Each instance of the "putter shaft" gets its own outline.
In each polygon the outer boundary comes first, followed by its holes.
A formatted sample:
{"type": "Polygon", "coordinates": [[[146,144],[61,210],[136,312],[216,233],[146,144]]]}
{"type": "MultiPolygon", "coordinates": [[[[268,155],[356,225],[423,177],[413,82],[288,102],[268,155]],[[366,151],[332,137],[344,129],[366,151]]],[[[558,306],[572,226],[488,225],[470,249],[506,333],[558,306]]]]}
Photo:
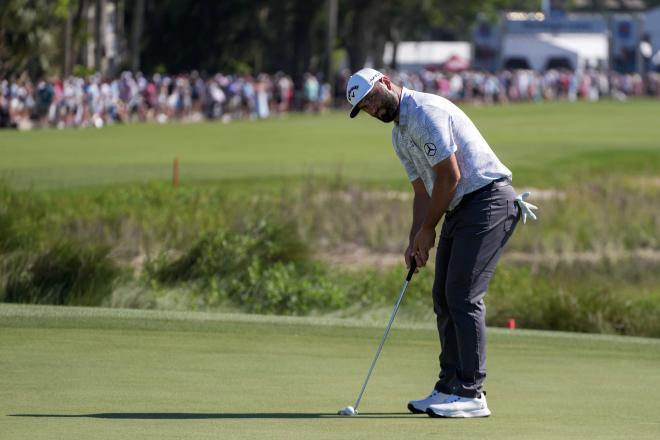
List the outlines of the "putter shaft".
{"type": "Polygon", "coordinates": [[[367,384],[380,354],[390,329],[398,310],[408,285],[416,268],[416,263],[414,257],[411,262],[410,270],[401,290],[392,314],[381,340],[362,387],[353,409],[357,412],[357,410],[359,405],[367,384]]]}

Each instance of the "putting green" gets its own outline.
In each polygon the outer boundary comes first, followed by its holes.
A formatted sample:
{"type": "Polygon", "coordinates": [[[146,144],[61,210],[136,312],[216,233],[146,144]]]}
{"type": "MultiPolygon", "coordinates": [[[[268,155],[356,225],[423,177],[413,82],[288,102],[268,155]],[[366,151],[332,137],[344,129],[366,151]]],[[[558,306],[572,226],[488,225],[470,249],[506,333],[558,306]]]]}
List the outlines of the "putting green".
{"type": "Polygon", "coordinates": [[[9,305],[1,304],[0,311],[0,435],[3,440],[71,438],[97,439],[356,438],[422,438],[426,437],[508,439],[622,439],[656,439],[660,437],[660,340],[582,335],[490,329],[488,396],[493,417],[476,420],[441,420],[406,413],[405,402],[429,391],[434,381],[438,344],[432,327],[394,327],[364,397],[358,418],[335,417],[336,410],[353,403],[386,323],[358,323],[350,321],[166,312],[9,305]]]}

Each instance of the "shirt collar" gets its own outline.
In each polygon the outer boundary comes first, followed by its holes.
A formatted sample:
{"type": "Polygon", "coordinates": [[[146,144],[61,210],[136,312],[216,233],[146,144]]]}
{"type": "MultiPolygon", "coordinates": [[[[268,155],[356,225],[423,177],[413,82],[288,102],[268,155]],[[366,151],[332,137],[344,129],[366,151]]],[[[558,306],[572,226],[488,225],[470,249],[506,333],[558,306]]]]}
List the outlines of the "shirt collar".
{"type": "Polygon", "coordinates": [[[412,91],[402,86],[399,113],[399,121],[398,125],[402,131],[406,131],[407,121],[408,123],[409,103],[413,101],[412,91]]]}

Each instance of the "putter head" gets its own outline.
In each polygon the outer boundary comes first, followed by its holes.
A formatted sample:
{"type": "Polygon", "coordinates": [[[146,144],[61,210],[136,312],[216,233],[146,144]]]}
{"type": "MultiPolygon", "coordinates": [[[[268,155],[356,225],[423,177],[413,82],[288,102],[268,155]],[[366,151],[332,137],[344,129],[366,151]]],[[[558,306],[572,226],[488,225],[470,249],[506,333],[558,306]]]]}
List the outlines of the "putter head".
{"type": "Polygon", "coordinates": [[[355,410],[352,406],[348,406],[338,411],[338,415],[349,416],[354,416],[358,414],[357,410],[355,410]]]}

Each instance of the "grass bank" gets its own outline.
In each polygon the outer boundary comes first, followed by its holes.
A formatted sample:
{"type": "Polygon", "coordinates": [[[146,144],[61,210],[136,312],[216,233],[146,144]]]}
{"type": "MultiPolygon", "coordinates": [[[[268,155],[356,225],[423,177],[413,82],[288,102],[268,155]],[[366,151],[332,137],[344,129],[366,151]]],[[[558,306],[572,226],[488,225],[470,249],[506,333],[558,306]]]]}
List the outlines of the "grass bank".
{"type": "MultiPolygon", "coordinates": [[[[343,113],[319,117],[301,116],[259,122],[118,126],[100,130],[0,132],[0,174],[6,178],[0,189],[0,297],[3,301],[168,309],[229,310],[270,313],[364,316],[390,306],[392,292],[400,283],[401,269],[349,271],[324,264],[323,256],[356,247],[374,256],[401,254],[410,222],[410,187],[389,144],[389,127],[364,117],[352,122],[343,113]],[[173,157],[181,158],[182,185],[175,189],[169,182],[173,157]]],[[[552,103],[466,108],[502,160],[513,170],[516,188],[536,187],[531,201],[541,206],[539,221],[518,229],[507,250],[518,257],[503,264],[490,292],[490,325],[501,325],[511,316],[527,327],[653,335],[659,335],[652,318],[657,311],[660,261],[641,257],[660,253],[660,151],[657,101],[587,103],[552,103]],[[589,262],[574,258],[589,254],[589,262]]],[[[430,274],[426,272],[410,291],[409,319],[427,315],[430,274]]]]}
{"type": "MultiPolygon", "coordinates": [[[[217,310],[304,315],[330,314],[347,317],[362,317],[388,309],[403,276],[401,267],[379,270],[367,267],[357,271],[329,267],[317,260],[318,255],[350,243],[375,252],[399,253],[404,246],[411,202],[406,193],[310,179],[307,184],[265,189],[247,197],[242,191],[211,183],[185,186],[175,190],[163,184],[54,192],[24,192],[4,187],[0,193],[2,204],[13,208],[0,210],[0,299],[15,302],[187,310],[217,310]]],[[[519,227],[508,249],[531,258],[502,263],[489,294],[489,325],[502,326],[512,317],[523,327],[652,336],[660,337],[660,327],[654,318],[660,311],[660,261],[615,255],[637,249],[658,250],[660,188],[640,179],[618,180],[603,178],[562,190],[539,202],[542,208],[539,222],[519,227]],[[598,258],[584,262],[562,263],[561,255],[569,256],[577,252],[590,252],[598,258]],[[544,262],[544,254],[560,258],[544,262]]],[[[430,319],[431,270],[419,274],[408,294],[410,303],[402,319],[430,319]]]]}

